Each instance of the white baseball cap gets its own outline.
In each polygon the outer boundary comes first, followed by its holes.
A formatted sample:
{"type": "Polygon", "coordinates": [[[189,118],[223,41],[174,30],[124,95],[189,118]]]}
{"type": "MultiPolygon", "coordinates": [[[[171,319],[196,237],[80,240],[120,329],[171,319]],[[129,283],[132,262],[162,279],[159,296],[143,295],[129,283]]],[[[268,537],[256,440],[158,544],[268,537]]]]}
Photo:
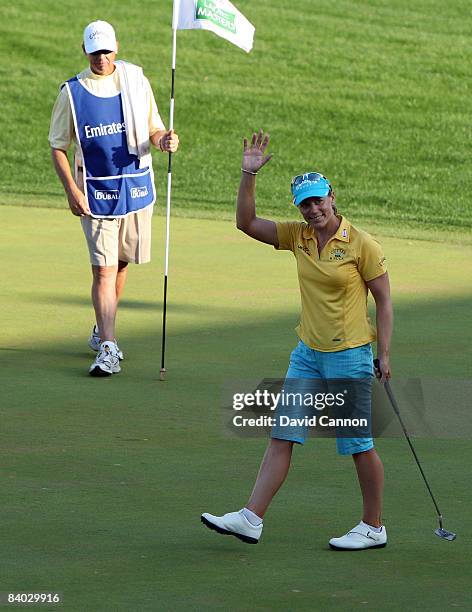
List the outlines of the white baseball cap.
{"type": "Polygon", "coordinates": [[[84,30],[83,41],[86,53],[92,53],[99,50],[117,51],[117,45],[115,33],[113,26],[107,22],[103,21],[96,21],[89,24],[84,30]]]}

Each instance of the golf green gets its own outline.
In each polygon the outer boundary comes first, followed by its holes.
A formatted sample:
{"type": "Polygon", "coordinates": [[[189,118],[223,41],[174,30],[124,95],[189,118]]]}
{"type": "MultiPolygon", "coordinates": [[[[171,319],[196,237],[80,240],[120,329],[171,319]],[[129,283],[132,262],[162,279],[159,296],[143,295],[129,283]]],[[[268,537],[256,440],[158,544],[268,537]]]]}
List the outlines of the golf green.
{"type": "MultiPolygon", "coordinates": [[[[91,379],[86,372],[93,357],[86,342],[93,320],[89,299],[90,276],[85,245],[78,222],[66,210],[2,207],[1,353],[1,502],[2,590],[63,592],[66,610],[421,610],[469,609],[470,469],[471,439],[416,439],[415,444],[445,516],[445,526],[459,534],[455,542],[442,541],[432,533],[437,525],[435,512],[404,439],[379,439],[377,446],[386,466],[385,522],[390,536],[387,549],[349,554],[332,553],[326,541],[355,524],[360,514],[360,497],[351,460],[336,456],[332,440],[315,441],[295,450],[292,471],[266,517],[263,539],[256,547],[208,531],[199,523],[200,512],[222,513],[242,506],[250,491],[267,440],[230,437],[225,429],[222,396],[226,382],[283,376],[295,339],[299,302],[293,257],[249,240],[229,222],[173,218],[169,285],[167,379],[159,383],[163,245],[163,217],[154,216],[154,261],[131,270],[118,321],[118,337],[125,354],[122,373],[109,379],[91,379]]],[[[379,236],[388,257],[396,316],[392,358],[395,376],[460,380],[470,377],[471,341],[469,288],[471,247],[379,236]]]]}

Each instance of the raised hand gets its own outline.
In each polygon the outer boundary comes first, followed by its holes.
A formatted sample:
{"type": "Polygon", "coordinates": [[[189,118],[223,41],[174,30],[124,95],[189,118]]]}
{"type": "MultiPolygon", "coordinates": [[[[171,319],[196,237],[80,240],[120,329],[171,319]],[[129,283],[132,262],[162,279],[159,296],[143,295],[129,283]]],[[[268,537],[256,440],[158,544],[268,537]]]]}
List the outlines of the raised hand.
{"type": "Polygon", "coordinates": [[[253,133],[250,146],[247,138],[244,138],[243,143],[243,150],[242,169],[249,173],[257,173],[259,169],[263,167],[271,158],[273,154],[265,155],[265,152],[270,140],[269,134],[264,134],[262,130],[257,133],[253,133]]]}

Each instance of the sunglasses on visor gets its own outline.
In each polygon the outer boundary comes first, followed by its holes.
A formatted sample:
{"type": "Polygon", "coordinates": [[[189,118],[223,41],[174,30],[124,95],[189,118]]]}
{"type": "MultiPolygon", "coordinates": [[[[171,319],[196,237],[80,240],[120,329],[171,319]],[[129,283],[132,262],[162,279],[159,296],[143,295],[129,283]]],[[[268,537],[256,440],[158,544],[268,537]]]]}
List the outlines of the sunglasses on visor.
{"type": "Polygon", "coordinates": [[[314,172],[310,172],[302,175],[298,175],[293,178],[291,184],[291,190],[294,195],[294,189],[303,183],[308,182],[317,182],[323,178],[328,184],[331,190],[331,185],[326,177],[320,173],[314,172]]]}

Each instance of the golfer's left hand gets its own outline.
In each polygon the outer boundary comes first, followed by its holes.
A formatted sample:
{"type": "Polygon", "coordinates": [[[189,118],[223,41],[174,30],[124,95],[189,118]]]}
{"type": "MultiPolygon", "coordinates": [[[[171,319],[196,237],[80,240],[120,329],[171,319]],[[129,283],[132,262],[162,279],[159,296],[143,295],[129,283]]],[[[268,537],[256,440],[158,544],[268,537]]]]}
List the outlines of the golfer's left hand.
{"type": "Polygon", "coordinates": [[[391,378],[391,371],[389,362],[389,358],[384,356],[379,358],[375,360],[374,365],[374,369],[376,378],[382,383],[391,378]]]}
{"type": "Polygon", "coordinates": [[[164,133],[160,140],[160,146],[162,151],[174,153],[177,151],[179,144],[179,138],[177,134],[171,129],[164,133]]]}

